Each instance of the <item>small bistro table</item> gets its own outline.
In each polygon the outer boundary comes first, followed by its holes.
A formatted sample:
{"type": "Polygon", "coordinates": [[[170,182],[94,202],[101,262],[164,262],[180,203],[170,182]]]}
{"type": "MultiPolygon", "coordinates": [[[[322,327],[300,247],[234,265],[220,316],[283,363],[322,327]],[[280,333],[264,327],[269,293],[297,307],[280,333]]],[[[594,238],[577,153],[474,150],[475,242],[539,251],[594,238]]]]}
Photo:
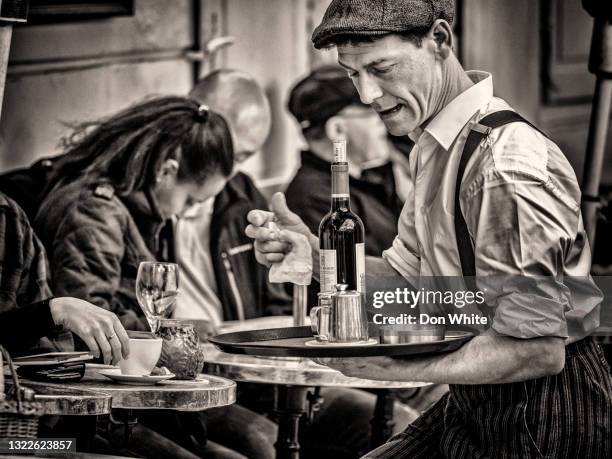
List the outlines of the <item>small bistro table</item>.
{"type": "Polygon", "coordinates": [[[103,392],[87,389],[77,388],[61,384],[50,384],[25,380],[21,379],[21,384],[26,387],[32,388],[36,393],[34,397],[35,401],[42,404],[45,415],[80,416],[94,416],[110,414],[111,410],[111,395],[103,392]]]}
{"type": "Polygon", "coordinates": [[[376,446],[382,444],[391,434],[393,411],[393,399],[389,390],[422,387],[430,383],[410,382],[390,382],[370,380],[348,377],[337,371],[304,358],[259,357],[224,353],[211,345],[205,345],[205,368],[208,373],[243,382],[275,384],[279,389],[278,410],[280,417],[276,447],[278,459],[290,458],[298,459],[300,446],[298,439],[299,420],[306,412],[306,400],[308,390],[313,387],[344,387],[374,389],[377,394],[377,400],[372,423],[372,444],[376,446]]]}
{"type": "MultiPolygon", "coordinates": [[[[50,399],[55,397],[58,407],[71,398],[71,393],[88,393],[91,400],[101,396],[109,397],[111,409],[126,409],[130,410],[155,409],[165,409],[181,411],[200,411],[212,408],[234,404],[236,396],[236,382],[217,376],[201,375],[205,382],[201,383],[195,383],[187,382],[183,384],[179,381],[175,383],[150,385],[126,385],[98,380],[85,380],[73,383],[47,383],[24,380],[22,384],[39,392],[56,391],[55,395],[41,396],[50,399]]],[[[55,412],[45,414],[107,414],[105,413],[74,413],[59,410],[55,412]]]]}
{"type": "MultiPolygon", "coordinates": [[[[96,429],[98,415],[110,415],[111,423],[125,427],[123,441],[127,441],[132,432],[133,426],[138,422],[134,410],[154,410],[199,411],[234,404],[236,399],[236,382],[218,376],[200,375],[203,382],[184,382],[178,381],[171,383],[151,385],[126,385],[115,383],[99,375],[87,378],[87,374],[83,381],[69,383],[54,383],[40,382],[21,379],[21,384],[32,389],[37,393],[35,400],[44,403],[45,415],[78,415],[87,417],[79,420],[79,440],[89,447],[96,429]]],[[[90,375],[96,372],[87,371],[90,375]]]]}

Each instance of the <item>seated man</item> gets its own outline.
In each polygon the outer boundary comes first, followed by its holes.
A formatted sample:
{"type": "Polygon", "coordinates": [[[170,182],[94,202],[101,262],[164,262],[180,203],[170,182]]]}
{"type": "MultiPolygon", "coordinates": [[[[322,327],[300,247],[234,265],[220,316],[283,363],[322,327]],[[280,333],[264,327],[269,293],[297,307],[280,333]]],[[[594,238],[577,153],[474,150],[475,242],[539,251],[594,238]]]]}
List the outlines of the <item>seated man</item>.
{"type": "Polygon", "coordinates": [[[100,309],[85,301],[76,298],[66,297],[53,298],[48,283],[47,259],[44,248],[31,227],[25,212],[11,199],[0,192],[0,257],[2,261],[2,267],[0,271],[0,344],[6,347],[11,353],[17,354],[27,351],[32,352],[35,347],[42,345],[43,349],[68,351],[72,349],[71,335],[65,333],[61,342],[57,341],[59,330],[75,333],[86,343],[93,355],[97,358],[101,356],[106,364],[115,363],[129,354],[129,342],[125,330],[114,314],[100,309]],[[51,344],[60,345],[47,347],[51,344]]]}
{"type": "MultiPolygon", "coordinates": [[[[284,295],[280,284],[268,283],[267,270],[256,262],[252,242],[244,233],[247,211],[260,206],[267,207],[266,201],[246,174],[237,173],[213,202],[207,202],[183,213],[176,226],[177,258],[187,275],[183,277],[181,297],[175,313],[179,317],[207,318],[217,324],[224,320],[251,318],[281,312],[290,313],[289,299],[284,295]],[[235,281],[227,282],[232,272],[235,281]],[[214,263],[216,257],[225,263],[214,263]]],[[[264,143],[270,130],[270,110],[266,95],[252,77],[235,70],[219,70],[205,77],[196,84],[190,96],[223,115],[229,124],[235,150],[235,161],[239,164],[258,151],[264,143]]],[[[334,443],[334,457],[357,457],[369,444],[369,423],[374,411],[375,398],[372,394],[350,389],[324,389],[321,394],[325,401],[313,424],[307,429],[303,429],[302,457],[323,457],[334,443]]],[[[257,410],[270,410],[272,397],[266,397],[267,385],[240,385],[239,402],[257,410]]],[[[206,414],[209,419],[208,429],[210,438],[222,444],[231,441],[232,431],[221,415],[226,410],[209,410],[206,414]]],[[[397,429],[405,426],[417,413],[397,403],[395,414],[397,429]]]]}
{"type": "Polygon", "coordinates": [[[295,85],[290,94],[288,109],[300,124],[308,149],[301,153],[301,166],[286,190],[287,203],[303,220],[313,233],[317,234],[320,221],[330,209],[331,193],[331,163],[333,159],[332,140],[342,137],[347,139],[347,157],[349,164],[349,183],[351,195],[351,208],[363,221],[366,233],[365,249],[367,255],[378,256],[392,244],[397,228],[396,223],[401,210],[401,203],[396,193],[393,166],[390,160],[390,148],[385,127],[375,111],[360,102],[359,95],[344,69],[338,66],[324,66],[315,70],[295,85]]]}
{"type": "MultiPolygon", "coordinates": [[[[189,207],[177,219],[175,227],[177,259],[181,266],[181,292],[174,313],[175,317],[209,320],[216,328],[222,321],[249,319],[268,315],[291,314],[291,301],[281,285],[269,283],[266,271],[255,261],[252,242],[243,232],[246,215],[253,207],[267,207],[267,202],[248,175],[238,171],[231,177],[218,195],[189,207]]],[[[250,76],[234,70],[220,70],[212,73],[200,80],[188,96],[223,115],[230,127],[234,149],[235,164],[239,165],[256,153],[260,149],[268,135],[271,123],[271,115],[268,101],[264,92],[250,76]]]]}

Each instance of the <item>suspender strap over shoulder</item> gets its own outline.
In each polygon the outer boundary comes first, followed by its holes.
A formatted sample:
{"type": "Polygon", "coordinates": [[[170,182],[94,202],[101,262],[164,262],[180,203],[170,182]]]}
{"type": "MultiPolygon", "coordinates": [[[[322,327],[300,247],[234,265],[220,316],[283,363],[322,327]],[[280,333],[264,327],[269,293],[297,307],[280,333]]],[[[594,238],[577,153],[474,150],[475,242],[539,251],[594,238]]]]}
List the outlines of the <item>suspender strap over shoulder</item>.
{"type": "Polygon", "coordinates": [[[456,239],[461,265],[463,275],[467,285],[470,290],[475,290],[475,284],[474,277],[476,273],[475,254],[467,224],[460,207],[460,188],[467,164],[478,146],[489,134],[494,129],[515,122],[523,122],[540,132],[542,132],[526,120],[516,112],[509,110],[503,110],[487,115],[476,124],[472,128],[465,143],[460,161],[456,180],[454,209],[455,213],[454,218],[456,239]]]}

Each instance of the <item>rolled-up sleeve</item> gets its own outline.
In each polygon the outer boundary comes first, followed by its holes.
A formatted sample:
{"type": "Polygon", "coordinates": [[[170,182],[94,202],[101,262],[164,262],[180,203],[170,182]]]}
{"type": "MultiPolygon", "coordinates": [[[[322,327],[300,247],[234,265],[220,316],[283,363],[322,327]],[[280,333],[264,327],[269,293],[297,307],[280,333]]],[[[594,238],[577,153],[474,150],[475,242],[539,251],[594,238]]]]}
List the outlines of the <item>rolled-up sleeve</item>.
{"type": "Polygon", "coordinates": [[[398,233],[393,242],[391,247],[384,251],[382,255],[387,262],[407,280],[415,283],[420,274],[420,261],[416,231],[415,227],[414,208],[414,196],[410,194],[403,207],[398,223],[398,233]]]}
{"type": "Polygon", "coordinates": [[[586,241],[582,226],[579,206],[573,189],[564,190],[564,183],[575,183],[575,179],[564,181],[562,176],[549,173],[548,162],[555,159],[550,158],[546,143],[542,137],[525,127],[508,132],[503,142],[496,142],[493,150],[494,166],[479,176],[470,184],[462,188],[461,205],[474,243],[478,286],[484,292],[487,304],[494,308],[492,328],[499,333],[519,338],[530,338],[546,336],[568,337],[567,313],[572,309],[572,293],[563,281],[568,253],[582,254],[586,241]],[[531,142],[519,141],[517,136],[532,135],[531,142]],[[523,160],[528,158],[538,158],[538,162],[523,160]]]}

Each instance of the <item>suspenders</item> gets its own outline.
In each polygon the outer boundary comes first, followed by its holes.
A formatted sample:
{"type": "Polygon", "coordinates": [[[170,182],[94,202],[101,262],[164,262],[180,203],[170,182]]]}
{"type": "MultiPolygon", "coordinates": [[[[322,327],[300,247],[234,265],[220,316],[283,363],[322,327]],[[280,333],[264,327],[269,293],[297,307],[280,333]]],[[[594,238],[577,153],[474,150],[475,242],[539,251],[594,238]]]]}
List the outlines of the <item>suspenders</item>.
{"type": "Polygon", "coordinates": [[[488,135],[494,129],[513,122],[522,122],[526,123],[539,132],[541,131],[515,112],[510,110],[504,110],[487,115],[472,127],[465,144],[460,161],[455,188],[455,197],[454,206],[455,214],[454,218],[456,238],[463,276],[467,286],[470,290],[474,291],[476,287],[474,278],[476,274],[475,255],[471,239],[466,222],[460,207],[460,188],[467,164],[478,146],[488,135]]]}

